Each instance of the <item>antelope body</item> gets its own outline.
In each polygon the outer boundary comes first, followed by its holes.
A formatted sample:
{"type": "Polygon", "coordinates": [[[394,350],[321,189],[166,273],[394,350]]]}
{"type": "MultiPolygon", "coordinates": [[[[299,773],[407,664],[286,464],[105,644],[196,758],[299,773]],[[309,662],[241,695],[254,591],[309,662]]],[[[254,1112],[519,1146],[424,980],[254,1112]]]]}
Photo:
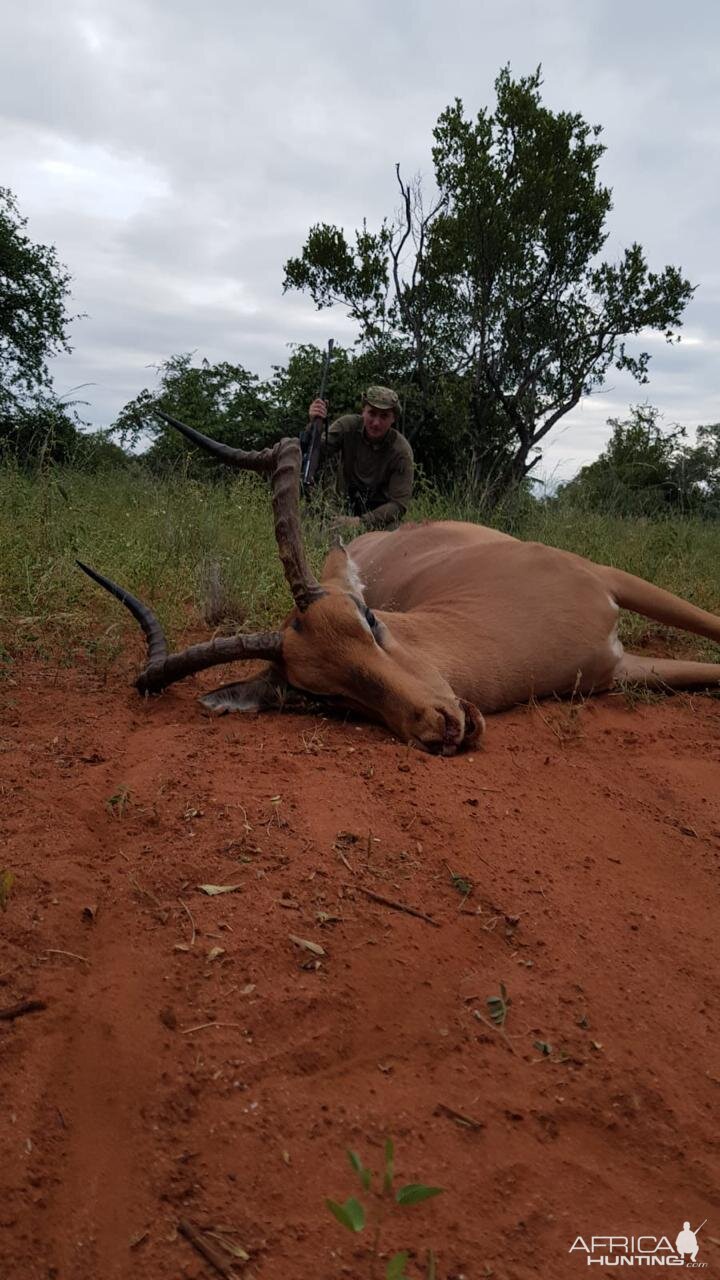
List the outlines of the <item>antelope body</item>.
{"type": "Polygon", "coordinates": [[[329,698],[382,721],[400,738],[424,749],[448,755],[476,743],[484,731],[483,714],[499,711],[534,697],[599,692],[627,680],[667,688],[720,685],[720,664],[656,659],[625,653],[616,634],[619,606],[720,642],[720,619],[635,576],[538,543],[525,543],[492,529],[462,522],[429,522],[389,532],[369,532],[330,552],[318,583],[305,562],[299,523],[300,450],[296,440],[283,440],[271,450],[253,454],[220,445],[165,415],[161,415],[190,439],[234,464],[270,474],[278,547],[296,605],[278,631],[254,636],[221,637],[170,656],[155,615],[121,588],[84,566],[80,566],[133,611],[148,639],[148,665],[136,683],[141,692],[154,692],[195,671],[234,659],[265,658],[269,664],[260,675],[201,696],[203,706],[217,712],[278,707],[304,694],[329,698]]]}

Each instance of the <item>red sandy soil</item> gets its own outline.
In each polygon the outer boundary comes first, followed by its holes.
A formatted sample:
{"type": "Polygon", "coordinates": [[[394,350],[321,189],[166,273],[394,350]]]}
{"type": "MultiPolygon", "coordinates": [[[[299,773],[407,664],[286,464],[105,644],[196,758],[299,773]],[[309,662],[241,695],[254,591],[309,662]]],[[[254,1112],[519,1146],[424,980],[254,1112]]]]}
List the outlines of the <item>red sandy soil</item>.
{"type": "Polygon", "coordinates": [[[437,1280],[517,1279],[587,1275],[586,1255],[568,1252],[577,1236],[647,1234],[674,1239],[684,1220],[703,1226],[699,1259],[715,1276],[720,1258],[718,867],[720,856],[720,701],[688,695],[631,709],[620,696],[596,699],[579,710],[555,703],[491,718],[483,751],[451,759],[430,758],[396,743],[380,727],[304,715],[207,718],[193,700],[199,681],[143,703],[116,668],[104,683],[84,670],[30,667],[0,691],[0,866],[16,876],[0,925],[0,1012],[25,998],[46,1001],[46,1009],[0,1022],[0,1272],[3,1280],[158,1280],[219,1275],[177,1230],[180,1220],[227,1231],[251,1256],[235,1273],[256,1280],[370,1280],[370,1233],[353,1237],[330,1216],[323,1199],[363,1195],[345,1154],[349,1147],[378,1170],[388,1134],[395,1140],[397,1184],[422,1181],[445,1189],[422,1205],[395,1209],[381,1233],[382,1274],[392,1251],[409,1248],[408,1276],[426,1276],[428,1248],[437,1252],[437,1280]],[[511,1001],[504,1029],[493,1026],[488,1002],[504,982],[511,1001]],[[418,909],[434,923],[370,899],[366,890],[418,909]],[[226,895],[206,896],[200,884],[240,886],[226,895]],[[474,882],[465,901],[449,871],[474,882]],[[321,945],[322,956],[299,947],[289,935],[321,945]]]}

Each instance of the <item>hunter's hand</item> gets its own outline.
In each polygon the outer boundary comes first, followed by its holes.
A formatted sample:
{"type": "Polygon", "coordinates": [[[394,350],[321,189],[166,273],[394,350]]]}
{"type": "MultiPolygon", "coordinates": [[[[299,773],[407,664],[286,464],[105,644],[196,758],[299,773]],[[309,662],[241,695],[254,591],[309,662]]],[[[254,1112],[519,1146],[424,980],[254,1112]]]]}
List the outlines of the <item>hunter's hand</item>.
{"type": "Polygon", "coordinates": [[[315,418],[318,417],[324,420],[327,418],[328,408],[326,402],[320,398],[316,398],[309,407],[309,417],[311,421],[315,418]]]}
{"type": "Polygon", "coordinates": [[[344,529],[359,528],[362,524],[361,518],[352,516],[337,516],[331,522],[329,528],[332,533],[338,532],[344,529]]]}

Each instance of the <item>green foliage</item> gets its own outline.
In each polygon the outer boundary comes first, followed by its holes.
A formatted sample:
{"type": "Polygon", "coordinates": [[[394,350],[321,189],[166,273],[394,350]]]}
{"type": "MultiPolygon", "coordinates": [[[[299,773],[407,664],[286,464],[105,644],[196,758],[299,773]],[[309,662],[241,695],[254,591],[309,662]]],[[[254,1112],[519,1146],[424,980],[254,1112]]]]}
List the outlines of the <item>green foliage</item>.
{"type": "Polygon", "coordinates": [[[408,1206],[420,1203],[425,1200],[436,1196],[442,1193],[444,1189],[440,1188],[427,1186],[423,1184],[409,1184],[397,1190],[396,1197],[397,1204],[408,1206]]]}
{"type": "Polygon", "coordinates": [[[42,466],[46,462],[68,463],[72,457],[78,437],[75,421],[64,405],[57,400],[51,392],[41,389],[32,399],[22,403],[12,403],[6,398],[4,413],[0,408],[0,458],[15,460],[20,465],[42,466]]]}
{"type": "Polygon", "coordinates": [[[39,391],[50,389],[50,378],[47,366],[48,358],[69,349],[66,331],[70,318],[66,311],[70,276],[59,262],[54,247],[33,243],[25,232],[27,220],[20,215],[15,198],[9,189],[0,187],[0,415],[4,416],[39,391]]]}
{"type": "Polygon", "coordinates": [[[696,445],[685,444],[686,433],[683,428],[662,429],[659,410],[649,405],[633,406],[628,420],[610,419],[609,424],[613,429],[611,438],[602,454],[559,490],[558,498],[592,511],[657,517],[677,512],[692,512],[709,517],[720,516],[720,423],[698,427],[696,445]]]}
{"type": "Polygon", "coordinates": [[[205,359],[193,365],[193,353],[182,353],[172,357],[157,367],[159,385],[156,390],[145,389],[123,407],[111,430],[123,444],[135,445],[149,438],[151,442],[143,461],[152,468],[166,470],[168,466],[182,461],[198,474],[219,470],[217,461],[202,451],[190,452],[181,436],[154,416],[153,411],[158,408],[217,440],[235,447],[250,449],[262,448],[272,436],[272,424],[266,390],[257,377],[238,364],[223,361],[212,365],[205,359]]]}
{"type": "MultiPolygon", "coordinates": [[[[272,379],[267,388],[269,407],[275,436],[296,434],[307,425],[309,405],[317,394],[324,352],[314,344],[298,344],[293,346],[287,364],[283,366],[274,366],[272,379]]],[[[329,373],[327,395],[331,418],[350,412],[359,412],[363,393],[367,386],[375,383],[396,385],[396,369],[387,363],[375,352],[357,354],[335,344],[329,373]]]]}
{"type": "Polygon", "coordinates": [[[348,1150],[347,1154],[352,1168],[357,1174],[365,1191],[369,1190],[372,1176],[371,1171],[365,1168],[358,1154],[352,1150],[348,1150]]]}
{"type": "MultiPolygon", "coordinates": [[[[154,390],[146,389],[124,406],[110,431],[124,443],[138,446],[150,439],[150,448],[141,455],[142,463],[159,472],[179,463],[195,475],[228,474],[216,460],[189,446],[175,430],[153,416],[157,407],[217,440],[240,448],[259,449],[286,435],[298,435],[307,426],[309,405],[317,394],[324,352],[313,344],[294,345],[286,365],[273,367],[272,377],[264,383],[238,365],[223,362],[213,365],[204,359],[194,364],[192,353],[176,354],[158,368],[158,387],[154,390]]],[[[390,363],[391,351],[356,354],[339,346],[334,347],[327,389],[331,417],[359,410],[364,389],[373,383],[398,385],[397,368],[390,363]]]]}
{"type": "Polygon", "coordinates": [[[361,1232],[365,1225],[365,1211],[361,1203],[353,1197],[349,1197],[343,1205],[328,1198],[324,1201],[331,1212],[341,1225],[356,1233],[361,1232]]]}
{"type": "Polygon", "coordinates": [[[327,224],[318,224],[311,229],[301,257],[288,260],[285,269],[285,288],[306,289],[311,292],[319,309],[341,303],[349,306],[352,315],[367,329],[368,336],[381,341],[384,327],[382,323],[388,286],[388,252],[390,232],[386,224],[375,234],[368,232],[365,221],[362,231],[355,232],[355,246],[349,246],[342,231],[327,224]]]}
{"type": "Polygon", "coordinates": [[[12,192],[0,186],[0,460],[12,459],[17,465],[38,467],[55,462],[90,469],[123,462],[125,456],[102,432],[86,433],[76,411],[76,402],[64,403],[53,393],[47,360],[70,348],[66,332],[72,318],[67,311],[71,276],[59,262],[55,248],[33,243],[26,233],[27,220],[21,216],[12,192]]]}
{"type": "Polygon", "coordinates": [[[111,440],[107,431],[99,430],[92,432],[81,429],[79,420],[73,410],[55,398],[52,393],[40,392],[32,402],[21,406],[4,417],[0,416],[0,458],[18,465],[39,469],[43,467],[58,464],[88,471],[109,467],[125,467],[130,461],[122,449],[111,440]]]}
{"type": "MultiPolygon", "coordinates": [[[[339,1223],[354,1233],[362,1232],[366,1225],[374,1225],[374,1237],[369,1258],[372,1276],[376,1276],[376,1264],[379,1257],[381,1229],[390,1206],[408,1207],[441,1194],[443,1189],[419,1183],[408,1184],[394,1191],[394,1145],[391,1139],[387,1139],[384,1146],[384,1166],[381,1187],[367,1209],[354,1197],[349,1198],[342,1204],[327,1197],[325,1204],[339,1223]]],[[[394,1254],[388,1262],[385,1271],[385,1280],[407,1280],[405,1269],[409,1254],[406,1250],[394,1254]]],[[[369,1193],[373,1175],[355,1151],[349,1149],[347,1153],[351,1167],[358,1177],[364,1192],[369,1193]]],[[[429,1256],[428,1275],[435,1276],[435,1261],[432,1252],[429,1256]]]]}
{"type": "Polygon", "coordinates": [[[385,1276],[385,1280],[403,1280],[405,1272],[405,1268],[409,1255],[407,1251],[402,1251],[397,1253],[390,1259],[386,1268],[385,1276]]]}
{"type": "Polygon", "coordinates": [[[285,287],[308,291],[319,308],[342,303],[358,326],[361,351],[383,356],[389,352],[415,419],[419,459],[435,476],[453,472],[453,457],[471,461],[475,482],[493,501],[527,476],[540,457],[540,441],[581,398],[603,384],[610,368],[624,369],[642,383],[648,378],[649,353],[629,349],[628,338],[656,329],[672,341],[693,290],[675,266],[652,272],[636,242],[615,262],[599,262],[612,195],[599,181],[600,127],[588,125],[579,114],[551,111],[541,103],[541,71],[515,81],[506,67],[496,79],[497,108],[467,120],[460,99],[442,113],[434,131],[435,201],[427,208],[419,179],[407,186],[397,173],[403,206],[394,222],[385,220],[374,235],[364,225],[351,246],[341,229],[322,224],[311,229],[301,254],[285,263],[285,287]]]}
{"type": "MultiPolygon", "coordinates": [[[[155,607],[172,643],[187,643],[187,626],[208,630],[202,619],[207,600],[209,564],[217,570],[226,598],[236,603],[223,622],[230,628],[262,629],[276,624],[292,604],[277,552],[267,482],[248,474],[231,476],[226,485],[212,485],[175,473],[159,480],[136,463],[123,470],[100,470],[93,474],[58,467],[36,474],[11,465],[0,468],[0,638],[12,659],[24,652],[63,654],[63,661],[98,663],[93,637],[123,640],[128,659],[139,661],[143,646],[135,623],[109,596],[94,589],[74,565],[76,557],[91,563],[155,607]]],[[[323,550],[310,524],[307,539],[308,551],[318,572],[323,550]]]]}

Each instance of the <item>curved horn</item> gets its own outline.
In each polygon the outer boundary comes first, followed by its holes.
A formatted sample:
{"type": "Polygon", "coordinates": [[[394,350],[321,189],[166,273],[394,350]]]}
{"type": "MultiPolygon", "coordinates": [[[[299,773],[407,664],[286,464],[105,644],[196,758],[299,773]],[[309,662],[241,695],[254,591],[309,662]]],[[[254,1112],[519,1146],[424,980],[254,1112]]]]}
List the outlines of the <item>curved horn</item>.
{"type": "Polygon", "coordinates": [[[285,576],[298,609],[303,612],[323,593],[306,560],[301,534],[299,504],[300,476],[302,458],[299,440],[292,438],[283,438],[271,448],[260,451],[248,451],[232,447],[216,441],[158,409],[153,409],[156,416],[179,431],[191,442],[213,454],[227,464],[240,468],[270,474],[276,538],[285,576]]]}
{"type": "Polygon", "coordinates": [[[211,453],[227,464],[258,472],[271,473],[274,463],[274,449],[268,448],[261,451],[248,451],[232,447],[208,437],[194,428],[187,425],[158,408],[153,408],[153,414],[179,431],[191,442],[211,453]]]}
{"type": "Polygon", "coordinates": [[[169,654],[165,636],[157,616],[146,606],[130,593],[79,560],[76,561],[77,566],[93,580],[117,598],[131,613],[141,627],[147,639],[148,657],[148,668],[164,662],[169,654]]]}
{"type": "Polygon", "coordinates": [[[242,659],[264,659],[275,660],[282,655],[282,636],[280,631],[215,638],[209,641],[191,646],[175,654],[168,654],[168,647],[160,622],[153,611],[124,589],[80,561],[75,563],[90,577],[124,604],[140,624],[147,638],[148,650],[148,664],[135,683],[140,693],[159,692],[171,684],[189,675],[212,666],[242,659]]]}

